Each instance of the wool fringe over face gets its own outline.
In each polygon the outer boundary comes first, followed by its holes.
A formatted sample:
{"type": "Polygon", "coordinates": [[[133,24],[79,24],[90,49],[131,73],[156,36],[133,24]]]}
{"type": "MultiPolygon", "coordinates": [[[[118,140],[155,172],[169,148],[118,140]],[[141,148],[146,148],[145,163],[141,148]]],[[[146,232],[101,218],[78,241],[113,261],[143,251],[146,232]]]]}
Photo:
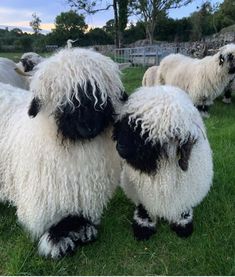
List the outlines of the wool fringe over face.
{"type": "Polygon", "coordinates": [[[182,215],[200,203],[207,194],[212,183],[213,170],[211,150],[206,135],[204,124],[198,111],[193,105],[187,94],[179,88],[168,86],[158,86],[154,87],[143,87],[139,89],[131,95],[119,114],[114,133],[114,138],[117,142],[117,148],[124,160],[121,185],[127,195],[137,206],[141,204],[146,210],[151,219],[155,222],[158,217],[167,219],[170,223],[183,224],[182,215]],[[156,153],[155,160],[157,164],[154,171],[150,164],[151,172],[146,168],[142,168],[137,161],[141,156],[143,161],[148,160],[152,152],[156,153]],[[125,133],[125,141],[123,138],[123,133],[127,128],[126,124],[129,124],[129,132],[125,133]],[[138,156],[134,156],[135,151],[130,152],[129,148],[135,148],[138,152],[138,156]],[[143,148],[143,141],[150,150],[143,148]],[[128,136],[134,139],[128,140],[128,136]],[[143,154],[140,149],[144,149],[143,154]],[[131,152],[132,157],[129,156],[131,152]]]}
{"type": "MultiPolygon", "coordinates": [[[[120,160],[115,149],[115,145],[111,138],[112,132],[112,116],[120,110],[124,97],[123,88],[118,67],[111,59],[91,50],[75,48],[62,50],[39,64],[30,86],[31,92],[15,88],[10,85],[0,84],[0,174],[1,178],[0,189],[0,197],[2,201],[8,201],[17,208],[17,215],[20,222],[30,233],[33,238],[45,237],[49,228],[55,225],[67,216],[84,218],[93,224],[99,224],[103,209],[119,183],[120,171],[120,160]],[[61,111],[60,117],[78,134],[80,125],[76,125],[80,119],[84,127],[88,129],[91,123],[86,119],[87,108],[101,114],[101,119],[107,119],[104,126],[90,139],[75,137],[76,138],[63,137],[63,132],[59,131],[58,111],[61,111]],[[83,105],[88,100],[93,104],[88,107],[83,105]],[[105,108],[108,104],[111,108],[108,112],[107,118],[105,108]]],[[[49,254],[54,257],[59,253],[59,247],[66,251],[68,238],[63,238],[58,247],[50,246],[51,242],[47,241],[47,251],[42,251],[45,255],[49,254]]]]}

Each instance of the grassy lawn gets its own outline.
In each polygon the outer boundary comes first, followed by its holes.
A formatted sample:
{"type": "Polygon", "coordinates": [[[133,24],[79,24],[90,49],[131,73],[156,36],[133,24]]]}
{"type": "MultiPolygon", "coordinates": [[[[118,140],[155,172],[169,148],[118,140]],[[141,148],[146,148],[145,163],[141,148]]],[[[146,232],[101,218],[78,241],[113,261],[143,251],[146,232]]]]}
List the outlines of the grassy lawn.
{"type": "MultiPolygon", "coordinates": [[[[235,247],[235,173],[235,96],[232,105],[224,105],[219,98],[212,109],[210,118],[206,120],[209,138],[214,154],[214,184],[206,199],[194,211],[195,230],[192,236],[186,240],[178,238],[175,234],[170,231],[169,226],[163,221],[158,227],[158,232],[148,242],[137,242],[133,238],[130,224],[133,212],[133,206],[119,189],[104,213],[98,240],[93,244],[80,248],[73,257],[66,257],[57,261],[47,260],[37,255],[37,243],[32,243],[26,233],[17,222],[14,208],[9,208],[5,205],[0,205],[0,275],[235,275],[235,267],[234,251],[235,247]]],[[[132,68],[124,71],[123,76],[126,91],[130,93],[141,84],[144,69],[132,68]]]]}

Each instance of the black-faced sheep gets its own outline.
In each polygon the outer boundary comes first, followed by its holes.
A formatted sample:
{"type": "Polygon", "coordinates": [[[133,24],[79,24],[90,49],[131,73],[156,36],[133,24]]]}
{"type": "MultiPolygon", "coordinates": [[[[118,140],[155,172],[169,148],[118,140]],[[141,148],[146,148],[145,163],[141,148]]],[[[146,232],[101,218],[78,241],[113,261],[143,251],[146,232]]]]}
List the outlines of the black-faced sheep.
{"type": "Polygon", "coordinates": [[[120,172],[120,160],[115,149],[115,145],[111,138],[113,117],[125,99],[122,83],[120,79],[118,66],[111,59],[91,50],[74,48],[62,50],[39,64],[30,84],[30,93],[8,85],[0,84],[0,174],[1,178],[0,193],[1,200],[11,202],[17,209],[17,215],[20,222],[29,232],[33,238],[39,239],[39,251],[42,255],[54,258],[58,258],[74,250],[79,243],[86,243],[95,239],[103,210],[119,182],[120,172]]]}
{"type": "Polygon", "coordinates": [[[168,86],[160,86],[158,87],[142,87],[130,96],[119,115],[115,127],[113,135],[118,153],[123,159],[123,167],[121,184],[126,194],[136,205],[133,221],[134,236],[138,239],[148,239],[156,230],[157,219],[163,218],[169,222],[172,228],[179,236],[186,237],[193,232],[193,207],[199,204],[207,194],[212,183],[213,170],[211,150],[207,139],[203,122],[198,111],[193,105],[188,95],[179,88],[168,86]]]}

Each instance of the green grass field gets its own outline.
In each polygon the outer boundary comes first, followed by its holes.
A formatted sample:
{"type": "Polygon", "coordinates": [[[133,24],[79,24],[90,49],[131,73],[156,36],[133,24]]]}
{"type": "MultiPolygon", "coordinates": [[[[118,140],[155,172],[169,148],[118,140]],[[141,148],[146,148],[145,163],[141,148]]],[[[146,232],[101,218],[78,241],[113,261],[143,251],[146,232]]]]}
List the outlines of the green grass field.
{"type": "MultiPolygon", "coordinates": [[[[157,234],[146,242],[138,242],[133,239],[131,225],[133,206],[119,189],[105,211],[103,217],[98,240],[94,243],[80,248],[74,256],[64,258],[57,261],[47,260],[37,255],[37,243],[32,243],[27,234],[17,222],[15,214],[16,210],[0,204],[0,275],[235,275],[235,267],[234,251],[235,247],[235,209],[234,205],[235,199],[235,109],[235,97],[232,105],[224,105],[219,98],[212,109],[210,118],[206,120],[208,135],[214,155],[214,180],[212,189],[206,198],[194,211],[194,217],[195,231],[189,239],[181,239],[171,232],[168,225],[164,222],[160,223],[157,234]]],[[[124,71],[123,79],[128,94],[141,85],[144,69],[131,68],[124,71]]]]}

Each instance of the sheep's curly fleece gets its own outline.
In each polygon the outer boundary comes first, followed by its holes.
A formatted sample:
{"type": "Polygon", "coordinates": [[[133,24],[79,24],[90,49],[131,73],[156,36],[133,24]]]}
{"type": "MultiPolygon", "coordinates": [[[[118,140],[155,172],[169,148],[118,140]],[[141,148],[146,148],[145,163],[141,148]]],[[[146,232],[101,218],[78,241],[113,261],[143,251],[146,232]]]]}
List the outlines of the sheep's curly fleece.
{"type": "Polygon", "coordinates": [[[223,66],[219,66],[219,60],[220,54],[226,56],[227,53],[233,53],[235,58],[235,44],[231,44],[225,46],[221,48],[219,52],[212,56],[208,56],[202,59],[196,59],[179,54],[172,54],[163,59],[160,64],[158,69],[157,80],[157,84],[164,85],[172,85],[177,86],[187,92],[195,105],[211,105],[214,99],[219,96],[223,92],[225,88],[234,77],[234,74],[228,74],[228,65],[226,59],[223,66]]]}
{"type": "Polygon", "coordinates": [[[17,66],[12,60],[5,58],[0,58],[0,82],[2,83],[9,84],[16,87],[23,89],[27,89],[28,87],[28,83],[26,78],[18,74],[15,70],[16,66],[17,66]]]}
{"type": "Polygon", "coordinates": [[[31,93],[8,85],[0,84],[0,148],[1,155],[0,162],[0,174],[1,178],[0,193],[1,200],[11,202],[17,209],[18,218],[25,228],[29,230],[32,237],[39,238],[52,224],[56,224],[61,218],[69,215],[78,215],[82,212],[83,216],[95,223],[99,223],[102,212],[119,181],[120,175],[120,160],[115,150],[115,146],[111,138],[112,128],[108,128],[95,138],[91,140],[72,142],[62,139],[58,133],[56,123],[53,114],[54,110],[65,103],[73,104],[71,100],[74,96],[79,100],[77,92],[77,86],[84,87],[89,80],[95,92],[95,84],[99,87],[102,92],[103,103],[110,96],[114,107],[120,105],[120,95],[123,90],[118,67],[112,60],[98,53],[88,50],[75,48],[68,50],[63,50],[38,65],[38,69],[31,82],[31,93]],[[39,97],[42,102],[42,109],[35,118],[31,119],[27,114],[28,108],[33,97],[39,97]]]}
{"type": "Polygon", "coordinates": [[[169,158],[160,160],[159,168],[156,174],[147,174],[135,169],[124,160],[121,185],[128,197],[137,205],[141,202],[155,222],[156,216],[165,218],[170,222],[176,222],[179,220],[181,213],[199,204],[208,192],[212,183],[213,170],[211,150],[206,135],[205,129],[200,115],[185,92],[176,87],[166,86],[160,86],[158,87],[142,87],[129,97],[128,101],[124,106],[119,119],[125,117],[128,113],[130,122],[141,122],[143,132],[149,132],[148,140],[152,142],[159,141],[162,145],[166,144],[169,158]],[[193,147],[189,161],[189,166],[186,172],[181,169],[178,164],[177,153],[177,146],[173,138],[177,138],[177,141],[186,141],[189,136],[197,141],[193,147]]]}

